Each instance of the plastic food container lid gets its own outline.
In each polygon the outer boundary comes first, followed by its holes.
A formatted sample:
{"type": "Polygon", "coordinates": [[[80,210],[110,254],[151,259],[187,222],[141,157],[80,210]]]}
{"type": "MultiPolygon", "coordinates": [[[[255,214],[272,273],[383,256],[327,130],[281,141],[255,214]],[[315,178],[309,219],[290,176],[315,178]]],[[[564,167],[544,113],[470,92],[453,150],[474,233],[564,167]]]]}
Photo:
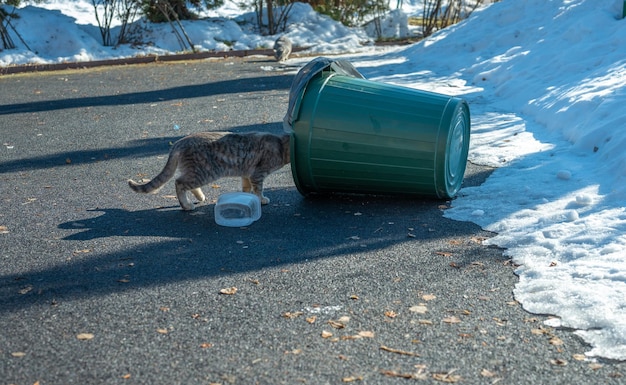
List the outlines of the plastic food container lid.
{"type": "Polygon", "coordinates": [[[250,225],[261,217],[261,203],[259,198],[253,194],[245,192],[233,192],[223,194],[219,196],[214,209],[215,220],[218,225],[230,227],[241,227],[250,225]]]}

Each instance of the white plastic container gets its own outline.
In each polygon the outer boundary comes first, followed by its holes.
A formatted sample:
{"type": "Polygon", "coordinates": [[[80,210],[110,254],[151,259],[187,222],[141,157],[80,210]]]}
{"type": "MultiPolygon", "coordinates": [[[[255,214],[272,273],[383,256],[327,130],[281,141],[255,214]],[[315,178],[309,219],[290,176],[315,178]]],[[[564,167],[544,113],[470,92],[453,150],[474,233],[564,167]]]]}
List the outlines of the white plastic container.
{"type": "Polygon", "coordinates": [[[223,194],[219,196],[214,209],[215,220],[218,225],[230,227],[242,227],[250,225],[261,217],[261,203],[259,198],[254,194],[243,192],[232,192],[223,194]]]}

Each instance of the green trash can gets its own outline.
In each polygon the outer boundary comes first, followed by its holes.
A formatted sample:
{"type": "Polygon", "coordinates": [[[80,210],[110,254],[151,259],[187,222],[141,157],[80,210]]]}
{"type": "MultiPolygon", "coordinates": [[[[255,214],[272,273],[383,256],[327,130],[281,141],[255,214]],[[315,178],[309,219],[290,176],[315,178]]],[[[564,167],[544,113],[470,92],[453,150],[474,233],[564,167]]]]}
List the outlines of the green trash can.
{"type": "Polygon", "coordinates": [[[469,145],[470,123],[469,107],[465,101],[459,98],[367,80],[348,62],[319,57],[301,69],[291,86],[289,108],[284,120],[285,130],[291,132],[291,169],[296,186],[301,194],[337,192],[427,196],[445,199],[453,197],[459,189],[465,172],[469,145]]]}

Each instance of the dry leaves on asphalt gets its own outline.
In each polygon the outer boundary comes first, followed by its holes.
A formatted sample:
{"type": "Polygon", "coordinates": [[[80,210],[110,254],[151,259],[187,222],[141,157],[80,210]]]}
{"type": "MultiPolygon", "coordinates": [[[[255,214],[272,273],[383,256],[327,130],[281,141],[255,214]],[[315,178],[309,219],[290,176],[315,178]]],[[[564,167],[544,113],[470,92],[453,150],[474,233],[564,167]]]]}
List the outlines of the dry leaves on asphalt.
{"type": "Polygon", "coordinates": [[[393,370],[381,370],[381,374],[386,375],[384,376],[392,377],[408,379],[425,380],[429,377],[427,374],[420,371],[419,371],[415,373],[406,373],[400,372],[393,370]]]}
{"type": "Polygon", "coordinates": [[[461,376],[459,375],[451,374],[456,370],[452,370],[446,373],[433,373],[432,375],[433,379],[434,379],[441,382],[450,383],[455,383],[460,381],[461,380],[461,376]]]}
{"type": "Polygon", "coordinates": [[[379,349],[388,352],[397,354],[410,356],[419,357],[420,355],[416,353],[393,348],[385,346],[386,345],[381,345],[379,349]]]}
{"type": "Polygon", "coordinates": [[[297,311],[295,312],[286,312],[282,314],[282,318],[293,319],[301,316],[305,313],[301,311],[297,311]]]}
{"type": "Polygon", "coordinates": [[[551,359],[550,362],[552,365],[559,366],[565,366],[569,363],[567,361],[563,359],[558,358],[556,359],[551,359]]]}
{"type": "Polygon", "coordinates": [[[95,337],[94,334],[90,333],[81,333],[76,336],[78,340],[90,340],[94,338],[95,337]]]}
{"type": "Polygon", "coordinates": [[[230,287],[228,288],[224,288],[219,291],[220,294],[227,295],[233,295],[237,293],[238,289],[235,287],[230,287]]]}
{"type": "Polygon", "coordinates": [[[413,306],[409,308],[409,311],[419,314],[423,314],[427,313],[428,310],[426,306],[422,304],[414,306],[413,306]]]}
{"type": "Polygon", "coordinates": [[[384,312],[385,316],[389,318],[396,318],[398,314],[394,311],[392,310],[388,310],[384,312]]]}
{"type": "Polygon", "coordinates": [[[329,338],[333,336],[333,333],[325,330],[324,329],[321,333],[321,337],[325,339],[329,338]]]}
{"type": "Polygon", "coordinates": [[[443,318],[443,320],[442,320],[444,323],[453,324],[461,323],[461,321],[458,317],[454,316],[450,316],[450,317],[443,318]]]}

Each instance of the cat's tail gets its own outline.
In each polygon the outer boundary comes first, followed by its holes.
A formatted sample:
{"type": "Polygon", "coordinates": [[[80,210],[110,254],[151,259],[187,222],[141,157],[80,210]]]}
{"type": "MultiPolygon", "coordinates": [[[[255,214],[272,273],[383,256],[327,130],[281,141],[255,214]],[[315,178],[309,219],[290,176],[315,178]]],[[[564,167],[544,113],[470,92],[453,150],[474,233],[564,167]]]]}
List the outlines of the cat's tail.
{"type": "Polygon", "coordinates": [[[178,165],[178,154],[172,152],[169,156],[166,164],[161,172],[151,180],[144,184],[138,183],[134,181],[129,179],[128,182],[129,185],[132,190],[139,193],[150,193],[158,191],[163,185],[175,175],[178,165]]]}

